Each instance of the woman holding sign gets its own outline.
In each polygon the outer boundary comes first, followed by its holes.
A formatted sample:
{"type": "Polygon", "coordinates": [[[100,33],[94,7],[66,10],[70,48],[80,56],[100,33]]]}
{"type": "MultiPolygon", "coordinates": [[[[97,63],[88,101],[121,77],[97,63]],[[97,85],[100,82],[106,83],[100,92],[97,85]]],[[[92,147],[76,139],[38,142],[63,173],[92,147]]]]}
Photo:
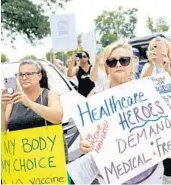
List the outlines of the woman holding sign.
{"type": "Polygon", "coordinates": [[[157,37],[150,41],[147,53],[149,61],[149,63],[145,64],[142,71],[141,76],[144,77],[150,76],[158,74],[165,72],[168,72],[171,77],[171,43],[167,40],[163,38],[159,37],[157,37]]]}
{"type": "MultiPolygon", "coordinates": [[[[105,48],[103,56],[103,60],[107,73],[109,77],[109,81],[107,85],[104,86],[103,90],[111,88],[125,83],[130,81],[135,78],[134,77],[133,70],[134,72],[134,66],[132,57],[133,57],[132,47],[128,44],[124,43],[113,43],[105,48]]],[[[163,169],[163,164],[159,164],[159,165],[154,166],[151,168],[142,173],[126,182],[126,184],[138,184],[142,183],[149,184],[151,183],[158,184],[162,183],[163,169]]],[[[80,145],[80,150],[84,153],[88,153],[88,152],[92,151],[91,145],[84,139],[86,138],[81,138],[80,145]]],[[[91,95],[95,94],[94,90],[93,92],[92,90],[91,95]]],[[[99,176],[98,175],[97,180],[98,178],[100,182],[101,180],[99,176]]]]}

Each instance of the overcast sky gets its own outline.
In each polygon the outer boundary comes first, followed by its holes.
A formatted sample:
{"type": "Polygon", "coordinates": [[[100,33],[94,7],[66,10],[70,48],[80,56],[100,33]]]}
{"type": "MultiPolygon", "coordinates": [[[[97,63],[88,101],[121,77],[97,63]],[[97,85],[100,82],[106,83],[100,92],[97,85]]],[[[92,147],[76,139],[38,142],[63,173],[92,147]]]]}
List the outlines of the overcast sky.
{"type": "MultiPolygon", "coordinates": [[[[103,10],[113,10],[119,6],[123,6],[127,8],[134,8],[132,7],[138,8],[139,13],[138,14],[138,23],[136,29],[136,36],[143,36],[148,35],[148,31],[145,27],[145,22],[148,16],[155,17],[161,16],[167,19],[171,25],[171,14],[169,0],[145,0],[141,1],[137,0],[100,0],[72,0],[71,2],[67,3],[64,10],[61,10],[55,13],[75,13],[76,24],[76,28],[77,34],[81,33],[85,33],[93,29],[94,29],[94,20],[97,16],[101,14],[103,10]]],[[[20,37],[16,39],[15,45],[16,49],[12,49],[8,41],[2,43],[2,52],[8,55],[8,56],[11,61],[15,61],[22,58],[23,56],[32,54],[40,58],[44,58],[46,53],[50,50],[52,46],[51,38],[44,38],[39,45],[35,47],[25,42],[25,40],[20,37]]],[[[170,31],[171,33],[171,28],[170,31]]]]}

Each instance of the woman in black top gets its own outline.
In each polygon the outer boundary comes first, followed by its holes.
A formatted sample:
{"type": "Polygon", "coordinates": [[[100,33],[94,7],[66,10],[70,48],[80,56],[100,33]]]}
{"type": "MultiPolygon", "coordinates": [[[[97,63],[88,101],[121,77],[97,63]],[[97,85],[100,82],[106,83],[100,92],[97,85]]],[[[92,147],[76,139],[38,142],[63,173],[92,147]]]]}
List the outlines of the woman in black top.
{"type": "Polygon", "coordinates": [[[80,57],[80,66],[75,66],[76,57],[74,56],[70,65],[69,66],[67,74],[69,78],[70,77],[77,76],[78,82],[78,92],[84,96],[87,97],[87,96],[94,87],[94,81],[93,83],[90,79],[90,73],[92,66],[90,63],[89,58],[90,60],[89,54],[85,51],[84,51],[80,54],[79,59],[80,57]]]}
{"type": "Polygon", "coordinates": [[[29,60],[30,61],[24,61],[20,64],[19,68],[19,72],[17,75],[18,78],[23,91],[17,92],[13,94],[8,94],[4,91],[2,92],[1,101],[1,127],[2,131],[10,130],[8,131],[18,130],[43,126],[45,125],[47,119],[47,124],[58,123],[62,122],[63,112],[62,107],[59,98],[55,92],[48,90],[48,82],[47,75],[45,71],[41,65],[37,62],[29,60]]]}

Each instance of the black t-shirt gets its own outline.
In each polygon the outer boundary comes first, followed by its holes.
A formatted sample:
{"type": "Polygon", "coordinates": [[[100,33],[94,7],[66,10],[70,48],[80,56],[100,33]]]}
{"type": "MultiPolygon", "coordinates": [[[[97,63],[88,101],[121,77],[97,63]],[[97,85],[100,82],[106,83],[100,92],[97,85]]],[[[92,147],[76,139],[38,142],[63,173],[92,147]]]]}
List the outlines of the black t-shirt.
{"type": "Polygon", "coordinates": [[[167,159],[163,161],[164,167],[164,175],[169,176],[171,176],[171,159],[167,159]]]}
{"type": "Polygon", "coordinates": [[[84,96],[87,97],[87,96],[94,87],[95,86],[94,81],[93,83],[90,79],[90,74],[91,68],[92,66],[90,65],[88,72],[85,72],[80,66],[78,71],[77,78],[79,83],[78,84],[78,92],[84,96]]]}

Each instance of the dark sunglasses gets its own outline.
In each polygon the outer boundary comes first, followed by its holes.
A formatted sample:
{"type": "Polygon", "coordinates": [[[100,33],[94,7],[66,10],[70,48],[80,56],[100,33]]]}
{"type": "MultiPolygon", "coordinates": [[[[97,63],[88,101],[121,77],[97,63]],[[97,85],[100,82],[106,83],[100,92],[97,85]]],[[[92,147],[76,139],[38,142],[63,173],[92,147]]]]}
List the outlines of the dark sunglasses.
{"type": "Polygon", "coordinates": [[[87,56],[86,55],[82,55],[81,58],[87,58],[87,56]]]}
{"type": "Polygon", "coordinates": [[[116,66],[118,62],[123,66],[128,66],[130,63],[131,58],[129,57],[120,57],[120,59],[118,60],[115,58],[111,58],[106,60],[106,63],[108,67],[112,68],[116,67],[116,66]]]}

